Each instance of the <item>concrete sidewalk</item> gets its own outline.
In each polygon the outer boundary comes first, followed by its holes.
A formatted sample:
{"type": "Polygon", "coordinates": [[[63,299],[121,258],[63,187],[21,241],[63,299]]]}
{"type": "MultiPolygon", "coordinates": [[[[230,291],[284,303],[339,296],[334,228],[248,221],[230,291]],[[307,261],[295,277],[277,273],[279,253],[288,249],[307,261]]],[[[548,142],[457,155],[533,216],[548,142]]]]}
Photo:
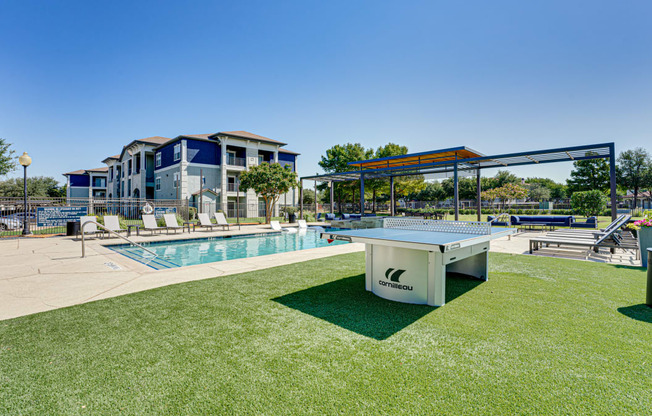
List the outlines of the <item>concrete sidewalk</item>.
{"type": "MultiPolygon", "coordinates": [[[[312,249],[163,270],[156,270],[119,254],[103,245],[110,244],[123,244],[124,239],[86,239],[86,258],[81,258],[81,241],[68,237],[52,237],[48,238],[13,238],[0,240],[0,320],[16,317],[173,284],[216,277],[299,262],[341,254],[364,250],[364,244],[352,244],[312,249]]],[[[136,242],[191,239],[214,236],[272,232],[269,226],[243,226],[242,230],[205,232],[201,231],[190,233],[133,237],[136,242]]]]}

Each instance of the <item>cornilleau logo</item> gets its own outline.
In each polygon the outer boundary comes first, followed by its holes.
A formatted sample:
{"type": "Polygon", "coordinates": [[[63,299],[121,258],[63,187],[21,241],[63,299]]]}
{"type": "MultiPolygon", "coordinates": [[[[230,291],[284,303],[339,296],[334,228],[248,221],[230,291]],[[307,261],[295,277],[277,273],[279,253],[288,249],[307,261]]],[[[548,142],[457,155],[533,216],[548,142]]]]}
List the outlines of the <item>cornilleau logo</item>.
{"type": "Polygon", "coordinates": [[[398,269],[388,268],[385,273],[385,277],[391,281],[394,282],[399,282],[399,279],[401,275],[406,271],[404,270],[398,269]]]}
{"type": "Polygon", "coordinates": [[[385,273],[385,277],[390,281],[388,282],[384,280],[379,280],[378,283],[382,286],[389,287],[395,289],[413,291],[413,286],[406,285],[398,283],[401,276],[407,270],[388,268],[385,273]]]}

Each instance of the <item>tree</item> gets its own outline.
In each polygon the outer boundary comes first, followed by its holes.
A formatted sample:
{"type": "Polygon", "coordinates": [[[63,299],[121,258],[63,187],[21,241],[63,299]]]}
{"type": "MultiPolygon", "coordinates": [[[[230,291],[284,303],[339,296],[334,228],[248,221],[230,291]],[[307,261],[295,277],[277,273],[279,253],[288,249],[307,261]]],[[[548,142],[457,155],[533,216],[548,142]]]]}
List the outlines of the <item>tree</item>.
{"type": "MultiPolygon", "coordinates": [[[[606,191],[610,189],[610,181],[609,166],[606,159],[601,158],[599,159],[591,159],[576,161],[573,164],[574,168],[570,175],[572,177],[567,180],[568,191],[571,195],[573,192],[595,190],[606,191]]],[[[590,156],[595,155],[595,152],[587,152],[585,156],[590,156]]]]}
{"type": "Polygon", "coordinates": [[[415,195],[425,188],[425,183],[424,179],[422,175],[417,175],[413,176],[404,176],[396,177],[394,181],[395,194],[397,198],[402,198],[404,199],[411,195],[415,195]]]}
{"type": "MultiPolygon", "coordinates": [[[[360,161],[368,158],[369,153],[360,143],[348,143],[343,145],[336,145],[327,150],[326,155],[322,155],[319,165],[326,173],[336,173],[356,170],[356,168],[347,163],[360,161]]],[[[359,181],[352,181],[347,183],[340,182],[334,183],[334,197],[337,201],[341,213],[342,205],[342,200],[350,194],[354,196],[356,189],[359,189],[359,181]]]]}
{"type": "Polygon", "coordinates": [[[436,181],[432,182],[427,182],[424,189],[419,192],[416,199],[420,201],[430,201],[438,203],[438,202],[447,198],[446,193],[441,183],[436,181]]]}
{"type": "Polygon", "coordinates": [[[539,202],[549,200],[551,193],[550,189],[538,183],[532,183],[526,185],[528,192],[528,197],[533,201],[539,202]]]}
{"type": "Polygon", "coordinates": [[[503,186],[499,188],[490,189],[482,192],[481,197],[484,200],[493,201],[497,199],[500,201],[500,209],[504,210],[509,200],[522,199],[527,196],[527,190],[521,186],[513,183],[508,183],[503,186]]]}
{"type": "Polygon", "coordinates": [[[581,191],[573,193],[571,200],[571,205],[574,211],[575,211],[579,214],[587,217],[599,215],[607,206],[607,198],[602,191],[596,190],[592,190],[588,191],[581,191]]]}
{"type": "MultiPolygon", "coordinates": [[[[458,192],[460,200],[475,200],[477,196],[476,193],[477,186],[476,185],[476,180],[471,178],[465,177],[458,177],[458,192]]],[[[447,178],[442,181],[442,186],[445,192],[448,197],[453,198],[454,196],[454,182],[453,178],[447,178]]]]}
{"type": "Polygon", "coordinates": [[[0,138],[0,176],[5,175],[12,171],[16,168],[16,161],[14,155],[15,151],[10,148],[12,144],[7,143],[5,139],[0,138]]]}
{"type": "Polygon", "coordinates": [[[506,170],[499,170],[493,178],[491,178],[491,188],[498,188],[502,187],[508,183],[517,184],[521,183],[521,179],[517,177],[517,176],[506,170]]]}
{"type": "MultiPolygon", "coordinates": [[[[57,181],[51,177],[44,177],[29,177],[27,180],[27,195],[31,197],[61,197],[65,196],[65,187],[60,187],[57,181]]],[[[12,178],[0,182],[0,196],[5,197],[22,197],[24,192],[23,179],[21,178],[12,178]]]]}
{"type": "Polygon", "coordinates": [[[315,203],[315,195],[314,190],[306,189],[304,189],[303,194],[303,204],[311,205],[311,204],[315,203]]]}
{"type": "Polygon", "coordinates": [[[636,208],[639,190],[652,187],[652,161],[647,151],[642,148],[637,148],[632,150],[628,150],[620,153],[617,160],[618,164],[617,168],[618,184],[633,191],[633,208],[636,208]]]}
{"type": "Polygon", "coordinates": [[[297,187],[297,174],[288,167],[284,167],[277,163],[270,164],[265,162],[257,166],[253,166],[240,174],[240,185],[244,190],[252,189],[265,200],[266,210],[266,223],[269,223],[276,203],[281,195],[287,193],[292,189],[297,187]]]}
{"type": "Polygon", "coordinates": [[[550,192],[549,199],[558,200],[566,198],[566,185],[558,183],[548,178],[541,178],[535,177],[533,178],[527,178],[525,182],[531,185],[537,184],[543,187],[548,189],[550,192]]]}
{"type": "MultiPolygon", "coordinates": [[[[370,190],[372,194],[372,212],[375,212],[378,193],[389,193],[389,183],[388,179],[371,179],[369,180],[365,180],[365,190],[370,190]]],[[[380,146],[371,157],[376,158],[383,158],[408,154],[408,148],[405,146],[401,146],[391,142],[384,146],[380,146]]]]}

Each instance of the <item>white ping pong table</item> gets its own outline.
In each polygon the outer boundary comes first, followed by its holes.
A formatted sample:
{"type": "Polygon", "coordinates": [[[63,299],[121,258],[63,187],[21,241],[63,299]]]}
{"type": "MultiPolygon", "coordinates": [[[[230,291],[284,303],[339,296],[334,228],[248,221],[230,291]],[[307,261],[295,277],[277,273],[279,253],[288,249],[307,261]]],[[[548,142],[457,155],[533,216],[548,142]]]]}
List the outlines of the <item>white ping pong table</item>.
{"type": "Polygon", "coordinates": [[[328,231],[321,233],[322,239],[364,243],[366,248],[366,289],[383,298],[404,303],[423,304],[434,306],[441,306],[445,304],[446,272],[454,272],[472,276],[484,280],[488,280],[488,253],[491,240],[517,233],[517,229],[493,227],[487,222],[427,220],[417,219],[387,218],[383,222],[383,228],[328,231]]]}

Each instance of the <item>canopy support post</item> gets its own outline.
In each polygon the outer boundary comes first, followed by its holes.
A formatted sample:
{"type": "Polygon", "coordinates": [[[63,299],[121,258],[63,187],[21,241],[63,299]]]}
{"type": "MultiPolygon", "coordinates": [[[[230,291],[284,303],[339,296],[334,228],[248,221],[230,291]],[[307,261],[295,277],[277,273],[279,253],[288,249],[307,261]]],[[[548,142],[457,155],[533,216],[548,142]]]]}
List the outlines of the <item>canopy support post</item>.
{"type": "Polygon", "coordinates": [[[459,219],[459,200],[458,177],[458,169],[457,154],[455,154],[454,169],[454,212],[455,220],[458,221],[459,219]]]}
{"type": "Polygon", "coordinates": [[[477,221],[481,221],[482,214],[481,209],[481,200],[482,202],[481,195],[482,190],[481,185],[481,171],[478,167],[477,174],[476,197],[477,203],[477,221]]]}
{"type": "MultiPolygon", "coordinates": [[[[612,222],[617,218],[617,205],[616,182],[615,145],[614,142],[609,145],[610,174],[610,192],[611,206],[611,210],[612,222]]],[[[644,255],[644,253],[641,254],[644,255]]]]}
{"type": "Polygon", "coordinates": [[[394,182],[394,176],[390,176],[390,216],[395,216],[395,201],[394,182]]]}
{"type": "Polygon", "coordinates": [[[300,210],[300,219],[304,219],[303,214],[303,179],[301,179],[300,182],[299,204],[300,210]]]}
{"type": "Polygon", "coordinates": [[[364,217],[365,206],[364,191],[364,174],[360,174],[360,211],[361,217],[364,217]]]}

